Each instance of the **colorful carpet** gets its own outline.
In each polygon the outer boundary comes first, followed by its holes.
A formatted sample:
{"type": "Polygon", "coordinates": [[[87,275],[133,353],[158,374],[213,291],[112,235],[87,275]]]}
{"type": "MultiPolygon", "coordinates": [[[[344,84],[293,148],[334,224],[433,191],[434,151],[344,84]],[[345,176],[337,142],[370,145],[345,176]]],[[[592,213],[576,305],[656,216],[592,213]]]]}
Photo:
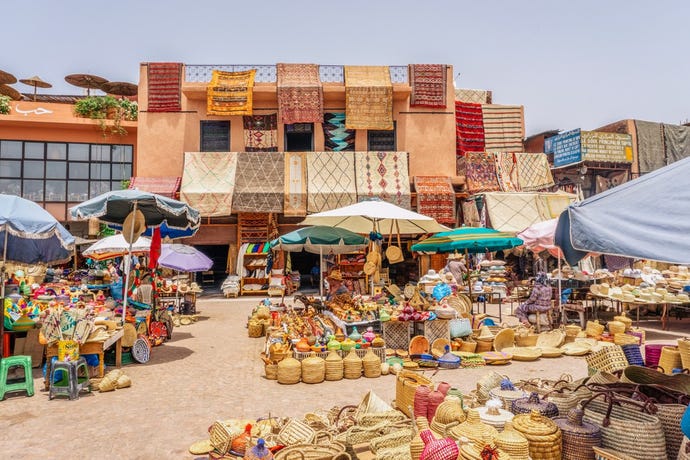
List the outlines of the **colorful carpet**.
{"type": "Polygon", "coordinates": [[[483,123],[485,138],[485,151],[521,152],[524,151],[523,144],[524,132],[524,111],[522,106],[482,104],[483,123]]]}
{"type": "Polygon", "coordinates": [[[283,152],[241,152],[238,154],[236,180],[232,208],[234,212],[249,212],[260,213],[283,212],[285,171],[283,152]]]}
{"type": "Polygon", "coordinates": [[[237,152],[185,152],[184,169],[180,191],[180,200],[187,203],[200,212],[201,216],[205,217],[228,216],[232,214],[232,209],[233,194],[236,176],[237,152]]]}
{"type": "Polygon", "coordinates": [[[141,190],[172,198],[175,199],[181,183],[181,177],[140,177],[132,177],[129,184],[129,189],[134,189],[141,190]]]}
{"type": "Polygon", "coordinates": [[[283,214],[286,216],[306,216],[307,210],[307,152],[285,152],[285,169],[284,176],[285,180],[284,203],[284,209],[283,214]]]}
{"type": "Polygon", "coordinates": [[[455,210],[455,194],[449,177],[445,176],[414,176],[414,183],[417,196],[417,212],[435,218],[439,223],[453,225],[456,223],[455,210]]]}
{"type": "Polygon", "coordinates": [[[182,63],[148,63],[147,68],[148,105],[147,112],[176,112],[181,110],[181,97],[182,67],[182,63]]]}
{"type": "Polygon", "coordinates": [[[502,191],[507,192],[515,192],[520,191],[518,176],[517,160],[514,153],[499,152],[495,153],[496,161],[497,178],[502,191]]]}
{"type": "Polygon", "coordinates": [[[276,113],[268,115],[244,115],[243,122],[244,147],[246,152],[274,152],[278,150],[277,117],[276,113]]]}
{"type": "Polygon", "coordinates": [[[408,169],[408,152],[355,152],[355,164],[357,191],[357,200],[362,201],[377,197],[384,201],[389,202],[405,209],[411,209],[410,187],[408,169]]]}
{"type": "Polygon", "coordinates": [[[532,191],[537,191],[552,187],[554,185],[554,181],[550,167],[546,155],[542,153],[516,153],[518,174],[520,190],[525,192],[532,191]]]}
{"type": "Polygon", "coordinates": [[[323,90],[319,73],[319,66],[315,64],[291,64],[280,63],[276,64],[277,72],[277,83],[278,113],[282,124],[307,123],[323,123],[323,90]]]}
{"type": "Polygon", "coordinates": [[[393,94],[389,68],[385,66],[344,66],[346,101],[346,127],[350,129],[383,130],[390,130],[394,129],[392,112],[393,104],[393,94]]]}
{"type": "Polygon", "coordinates": [[[474,193],[496,191],[500,191],[500,186],[497,178],[495,158],[494,153],[476,152],[467,152],[465,156],[466,162],[466,187],[470,193],[474,193]]]}
{"type": "Polygon", "coordinates": [[[329,210],[357,203],[357,192],[355,174],[355,160],[353,152],[307,152],[307,178],[308,202],[307,209],[310,214],[329,210]]]}
{"type": "Polygon", "coordinates": [[[485,136],[483,122],[482,109],[481,104],[460,102],[455,101],[456,132],[456,154],[463,155],[468,152],[483,152],[485,149],[485,136]]]}
{"type": "Polygon", "coordinates": [[[666,165],[665,159],[664,132],[663,125],[659,123],[635,120],[635,126],[637,141],[637,154],[639,166],[639,172],[643,174],[656,170],[666,165]]]}
{"type": "Polygon", "coordinates": [[[355,130],[345,128],[345,113],[325,113],[323,122],[324,140],[324,146],[327,151],[354,151],[355,145],[355,130]]]}
{"type": "Polygon", "coordinates": [[[236,72],[228,72],[213,70],[211,81],[207,88],[207,115],[219,115],[223,116],[234,115],[252,115],[253,103],[253,89],[256,70],[252,70],[236,72]]]}
{"type": "Polygon", "coordinates": [[[487,90],[467,89],[455,89],[455,97],[456,101],[475,103],[482,104],[492,104],[492,92],[487,90]]]}
{"type": "Polygon", "coordinates": [[[505,232],[519,232],[536,223],[547,219],[542,215],[538,200],[538,194],[521,192],[515,193],[498,192],[484,194],[485,204],[488,216],[490,227],[497,230],[505,232]]]}
{"type": "Polygon", "coordinates": [[[475,199],[471,198],[462,202],[463,224],[470,227],[477,227],[481,226],[481,222],[475,199]]]}
{"type": "Polygon", "coordinates": [[[447,106],[446,99],[447,75],[447,66],[440,64],[409,64],[409,77],[411,88],[410,107],[444,108],[447,106]]]}

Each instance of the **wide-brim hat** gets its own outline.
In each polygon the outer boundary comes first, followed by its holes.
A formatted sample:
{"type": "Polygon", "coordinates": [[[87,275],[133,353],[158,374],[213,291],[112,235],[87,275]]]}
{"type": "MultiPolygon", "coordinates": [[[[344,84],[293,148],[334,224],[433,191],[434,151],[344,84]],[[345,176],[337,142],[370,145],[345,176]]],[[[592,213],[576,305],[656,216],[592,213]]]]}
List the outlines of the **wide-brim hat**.
{"type": "Polygon", "coordinates": [[[475,338],[482,340],[492,340],[495,338],[488,326],[483,326],[480,328],[479,335],[475,338]]]}
{"type": "Polygon", "coordinates": [[[331,272],[328,277],[329,278],[333,280],[343,281],[343,276],[341,271],[336,269],[331,272]]]}
{"type": "Polygon", "coordinates": [[[515,330],[510,328],[506,328],[499,331],[494,338],[494,342],[493,346],[495,351],[501,351],[506,348],[514,346],[515,338],[515,330]]]}
{"type": "Polygon", "coordinates": [[[450,260],[460,260],[464,259],[464,255],[460,253],[452,253],[448,255],[447,259],[450,260]]]}
{"type": "Polygon", "coordinates": [[[177,288],[177,290],[181,293],[186,293],[190,291],[190,287],[185,284],[180,284],[177,288]]]}
{"type": "Polygon", "coordinates": [[[97,320],[95,323],[96,326],[102,325],[106,327],[108,331],[112,331],[116,329],[117,325],[116,321],[110,320],[97,320]]]}
{"type": "Polygon", "coordinates": [[[131,243],[135,242],[146,229],[144,214],[138,209],[131,212],[126,218],[123,224],[122,231],[122,235],[126,242],[131,243]],[[131,235],[131,241],[129,240],[131,235]]]}
{"type": "Polygon", "coordinates": [[[364,265],[363,270],[366,274],[370,276],[374,274],[376,272],[377,268],[377,267],[376,263],[369,261],[367,261],[364,265]]]}
{"type": "Polygon", "coordinates": [[[190,288],[192,292],[199,293],[203,291],[198,284],[199,283],[193,282],[192,282],[190,288]]]}
{"type": "Polygon", "coordinates": [[[137,333],[136,329],[134,325],[130,323],[125,323],[123,327],[123,336],[121,340],[122,347],[132,347],[137,339],[137,333]]]}

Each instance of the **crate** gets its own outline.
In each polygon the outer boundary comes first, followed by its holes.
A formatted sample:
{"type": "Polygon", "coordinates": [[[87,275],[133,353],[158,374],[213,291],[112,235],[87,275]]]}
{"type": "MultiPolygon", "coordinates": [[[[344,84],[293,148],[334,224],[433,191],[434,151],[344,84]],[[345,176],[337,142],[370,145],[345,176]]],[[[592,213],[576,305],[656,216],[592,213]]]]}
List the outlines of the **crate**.
{"type": "Polygon", "coordinates": [[[431,345],[436,339],[444,339],[450,342],[450,324],[449,320],[438,319],[430,321],[424,321],[423,326],[424,330],[423,332],[424,338],[425,336],[431,345]]]}
{"type": "Polygon", "coordinates": [[[383,338],[387,348],[402,349],[407,350],[411,336],[410,333],[410,323],[406,322],[394,322],[388,321],[383,323],[383,338]]]}

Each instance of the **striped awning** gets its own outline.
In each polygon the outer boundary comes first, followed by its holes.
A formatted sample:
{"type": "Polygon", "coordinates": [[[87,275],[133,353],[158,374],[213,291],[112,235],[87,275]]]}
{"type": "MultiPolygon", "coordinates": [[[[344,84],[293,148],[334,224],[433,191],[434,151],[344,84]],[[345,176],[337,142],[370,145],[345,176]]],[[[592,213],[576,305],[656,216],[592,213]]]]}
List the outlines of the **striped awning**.
{"type": "Polygon", "coordinates": [[[181,177],[139,177],[132,177],[129,185],[129,189],[135,189],[148,192],[153,193],[175,199],[181,183],[181,177]]]}

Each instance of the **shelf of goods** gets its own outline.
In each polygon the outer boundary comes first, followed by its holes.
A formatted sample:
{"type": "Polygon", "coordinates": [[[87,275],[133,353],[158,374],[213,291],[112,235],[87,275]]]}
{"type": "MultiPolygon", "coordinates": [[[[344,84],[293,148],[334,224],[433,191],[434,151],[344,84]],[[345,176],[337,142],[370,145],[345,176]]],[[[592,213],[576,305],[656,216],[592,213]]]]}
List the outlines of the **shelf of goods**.
{"type": "Polygon", "coordinates": [[[268,290],[269,278],[266,274],[267,259],[269,254],[267,253],[248,253],[244,255],[244,267],[250,275],[241,278],[240,292],[241,295],[250,294],[267,294],[268,290]]]}
{"type": "Polygon", "coordinates": [[[346,322],[334,314],[330,311],[324,311],[324,315],[333,321],[333,323],[348,335],[352,333],[355,327],[357,328],[360,333],[366,331],[368,327],[372,327],[375,332],[381,332],[381,322],[377,319],[365,321],[350,322],[346,322]]]}
{"type": "Polygon", "coordinates": [[[358,254],[342,255],[338,256],[338,268],[341,272],[344,279],[352,280],[354,290],[354,294],[368,294],[368,277],[364,272],[365,257],[364,253],[356,253],[358,254]]]}
{"type": "Polygon", "coordinates": [[[479,276],[482,282],[484,287],[490,287],[491,294],[495,297],[505,298],[507,295],[507,289],[506,285],[507,277],[507,272],[505,268],[505,262],[500,260],[494,261],[485,260],[480,263],[480,272],[479,276]]]}

